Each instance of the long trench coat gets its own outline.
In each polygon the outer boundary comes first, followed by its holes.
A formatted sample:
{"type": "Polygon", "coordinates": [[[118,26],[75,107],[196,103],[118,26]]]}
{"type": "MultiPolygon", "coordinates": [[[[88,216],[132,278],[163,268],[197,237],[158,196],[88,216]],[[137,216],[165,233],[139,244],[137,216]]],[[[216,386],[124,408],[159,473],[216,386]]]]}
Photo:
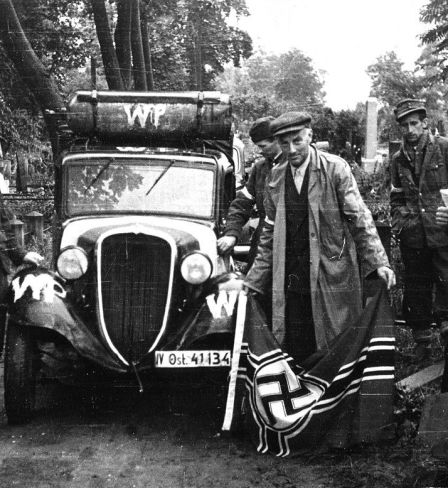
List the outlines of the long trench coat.
{"type": "MultiPolygon", "coordinates": [[[[361,198],[356,182],[347,163],[339,157],[321,152],[310,145],[310,169],[308,190],[311,300],[317,348],[328,351],[330,342],[343,330],[357,320],[362,310],[362,290],[358,255],[362,263],[364,277],[382,266],[389,266],[389,261],[378,234],[371,214],[361,198]]],[[[265,293],[272,282],[273,302],[272,328],[276,338],[282,345],[285,335],[285,246],[286,242],[285,211],[285,172],[290,170],[290,165],[286,162],[273,169],[268,187],[265,201],[266,219],[254,263],[246,278],[245,284],[254,291],[265,293]]]]}

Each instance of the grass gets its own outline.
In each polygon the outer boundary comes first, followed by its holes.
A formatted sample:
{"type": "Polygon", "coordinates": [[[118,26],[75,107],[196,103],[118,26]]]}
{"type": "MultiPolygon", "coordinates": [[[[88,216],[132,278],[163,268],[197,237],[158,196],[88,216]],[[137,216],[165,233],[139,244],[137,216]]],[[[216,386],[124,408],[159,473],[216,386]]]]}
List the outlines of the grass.
{"type": "MultiPolygon", "coordinates": [[[[440,378],[422,387],[410,391],[397,388],[394,404],[395,438],[393,442],[385,445],[362,446],[352,450],[348,450],[329,457],[324,461],[329,463],[329,471],[332,477],[331,488],[410,488],[448,487],[448,466],[446,461],[437,459],[432,456],[429,446],[423,445],[418,436],[418,428],[425,401],[429,396],[440,392],[440,378]]],[[[443,350],[438,333],[434,330],[431,346],[431,356],[424,364],[418,363],[413,352],[414,343],[410,329],[399,324],[396,329],[397,350],[396,355],[396,380],[398,381],[443,358],[443,350]]]]}

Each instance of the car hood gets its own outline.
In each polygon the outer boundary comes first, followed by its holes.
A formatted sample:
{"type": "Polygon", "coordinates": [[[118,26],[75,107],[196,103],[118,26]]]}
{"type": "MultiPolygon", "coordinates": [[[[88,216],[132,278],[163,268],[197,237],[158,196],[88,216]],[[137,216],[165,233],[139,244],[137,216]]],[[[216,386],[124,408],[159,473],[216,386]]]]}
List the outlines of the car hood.
{"type": "Polygon", "coordinates": [[[185,254],[194,250],[199,250],[208,255],[213,263],[217,262],[216,235],[210,223],[202,223],[180,219],[152,216],[117,216],[113,217],[102,217],[75,219],[68,222],[64,228],[60,245],[61,249],[71,246],[78,246],[89,252],[93,250],[99,238],[106,234],[117,233],[130,233],[162,236],[175,243],[178,254],[185,254]]]}

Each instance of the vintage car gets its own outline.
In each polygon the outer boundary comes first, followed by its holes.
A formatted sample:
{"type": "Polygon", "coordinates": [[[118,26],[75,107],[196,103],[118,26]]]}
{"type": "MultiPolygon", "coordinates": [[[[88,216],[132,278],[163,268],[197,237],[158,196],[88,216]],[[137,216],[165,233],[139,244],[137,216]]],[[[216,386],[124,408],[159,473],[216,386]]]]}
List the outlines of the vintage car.
{"type": "Polygon", "coordinates": [[[82,91],[76,93],[64,114],[57,114],[60,128],[59,153],[55,159],[56,186],[55,191],[54,269],[23,269],[12,279],[5,346],[5,407],[9,423],[20,423],[31,419],[36,386],[41,379],[56,379],[78,385],[133,385],[141,391],[159,378],[166,384],[183,378],[187,381],[203,380],[210,375],[225,383],[231,361],[237,293],[222,286],[233,278],[231,261],[217,255],[216,241],[225,222],[227,209],[235,194],[235,176],[232,161],[231,107],[228,97],[217,92],[151,93],[82,91]]]}

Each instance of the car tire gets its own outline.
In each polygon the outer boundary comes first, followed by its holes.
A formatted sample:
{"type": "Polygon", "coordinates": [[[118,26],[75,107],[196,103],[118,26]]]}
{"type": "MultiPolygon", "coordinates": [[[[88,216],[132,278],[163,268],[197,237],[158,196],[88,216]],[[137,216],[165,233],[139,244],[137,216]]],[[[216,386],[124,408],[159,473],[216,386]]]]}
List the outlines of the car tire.
{"type": "Polygon", "coordinates": [[[36,379],[36,351],[35,342],[30,331],[29,327],[9,322],[6,331],[4,384],[5,394],[5,409],[9,424],[22,424],[31,420],[35,401],[36,379]]]}

